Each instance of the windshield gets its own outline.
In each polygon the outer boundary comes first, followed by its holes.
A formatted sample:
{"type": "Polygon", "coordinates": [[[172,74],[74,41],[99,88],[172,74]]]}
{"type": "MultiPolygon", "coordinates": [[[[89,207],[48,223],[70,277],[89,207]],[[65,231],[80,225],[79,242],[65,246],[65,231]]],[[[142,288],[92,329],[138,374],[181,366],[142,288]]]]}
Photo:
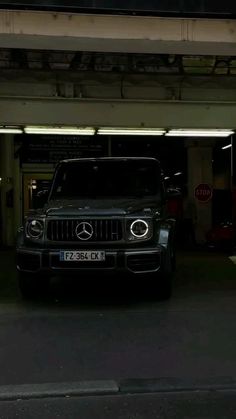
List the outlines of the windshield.
{"type": "Polygon", "coordinates": [[[63,163],[59,168],[56,175],[52,190],[51,199],[69,198],[76,199],[90,198],[95,199],[100,197],[104,198],[117,197],[147,197],[159,194],[161,189],[160,174],[160,170],[158,162],[154,160],[137,160],[111,161],[102,160],[100,161],[84,161],[69,163],[63,163]]]}

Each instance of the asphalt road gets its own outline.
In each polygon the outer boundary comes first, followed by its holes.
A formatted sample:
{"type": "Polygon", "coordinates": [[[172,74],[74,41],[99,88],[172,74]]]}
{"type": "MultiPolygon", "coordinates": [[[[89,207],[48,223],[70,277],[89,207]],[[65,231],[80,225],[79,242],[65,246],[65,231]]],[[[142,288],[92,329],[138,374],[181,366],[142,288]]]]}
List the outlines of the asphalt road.
{"type": "Polygon", "coordinates": [[[188,419],[235,419],[236,415],[236,403],[235,392],[227,392],[167,393],[140,395],[113,396],[71,398],[52,399],[6,402],[0,405],[0,415],[1,419],[11,419],[15,418],[30,419],[77,419],[81,418],[86,419],[188,419]]]}
{"type": "Polygon", "coordinates": [[[151,308],[115,309],[84,311],[62,308],[51,310],[45,308],[32,311],[22,311],[7,313],[0,312],[0,385],[51,382],[65,382],[87,380],[110,379],[172,377],[196,378],[236,376],[236,336],[235,332],[236,314],[232,295],[223,299],[225,310],[207,307],[207,301],[199,300],[199,306],[182,308],[180,304],[161,304],[156,308],[151,308]],[[233,307],[230,311],[229,306],[233,307]]]}
{"type": "Polygon", "coordinates": [[[117,417],[139,418],[146,402],[151,417],[212,418],[236,417],[219,415],[228,401],[235,410],[234,392],[230,393],[230,389],[235,391],[236,371],[236,336],[235,332],[236,316],[236,267],[228,260],[227,255],[179,254],[174,294],[169,302],[160,302],[146,281],[137,287],[120,281],[101,281],[96,277],[86,286],[77,282],[67,282],[54,281],[48,297],[29,304],[22,301],[16,285],[12,253],[2,255],[2,268],[0,282],[0,418],[26,417],[75,418],[75,412],[81,410],[83,418],[108,417],[112,409],[117,409],[117,417]],[[68,382],[68,388],[74,383],[95,383],[98,379],[104,384],[113,380],[119,391],[109,396],[81,397],[75,392],[72,397],[63,390],[60,394],[44,394],[42,400],[35,400],[45,383],[53,383],[51,387],[68,382]],[[30,400],[15,401],[22,398],[19,391],[22,385],[29,385],[36,389],[30,400]],[[214,392],[226,384],[225,393],[201,394],[200,398],[196,398],[196,390],[203,391],[206,383],[214,392]],[[212,403],[212,413],[205,415],[194,413],[196,402],[203,410],[212,403]],[[185,410],[190,405],[190,414],[178,415],[181,399],[185,410]],[[31,409],[40,409],[45,409],[45,415],[30,416],[31,409]],[[130,404],[134,416],[125,416],[124,403],[130,404]],[[168,390],[168,399],[165,405],[159,393],[168,390]],[[168,400],[178,387],[182,395],[168,400]],[[4,399],[5,389],[13,395],[13,400],[4,399]],[[157,396],[151,395],[140,397],[142,393],[157,392],[157,396]],[[214,412],[214,396],[220,406],[214,412]],[[152,416],[162,408],[163,416],[152,416]],[[186,389],[192,392],[189,400],[186,394],[186,389]],[[104,410],[106,405],[108,410],[106,417],[104,410]],[[93,416],[93,408],[98,414],[93,416]],[[66,410],[70,415],[65,416],[66,410]]]}

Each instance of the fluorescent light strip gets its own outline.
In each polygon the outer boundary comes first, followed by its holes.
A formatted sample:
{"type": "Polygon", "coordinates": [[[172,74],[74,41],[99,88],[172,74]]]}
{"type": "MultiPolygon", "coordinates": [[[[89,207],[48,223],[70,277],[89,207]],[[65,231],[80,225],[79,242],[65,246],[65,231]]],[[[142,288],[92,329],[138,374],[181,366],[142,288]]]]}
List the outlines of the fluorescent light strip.
{"type": "Polygon", "coordinates": [[[12,126],[0,126],[0,133],[13,134],[22,134],[23,132],[23,131],[20,127],[12,126]]]}
{"type": "Polygon", "coordinates": [[[31,126],[27,126],[24,128],[24,132],[28,134],[49,134],[54,135],[52,134],[59,135],[94,135],[95,133],[95,129],[90,127],[86,128],[68,127],[41,127],[31,126]]]}
{"type": "Polygon", "coordinates": [[[222,134],[216,133],[218,134],[210,133],[169,133],[165,135],[171,137],[207,137],[212,138],[216,137],[225,138],[231,135],[232,134],[222,134]]]}
{"type": "Polygon", "coordinates": [[[99,128],[97,132],[97,134],[102,135],[147,135],[160,136],[164,134],[166,130],[162,129],[140,128],[99,128]]]}
{"type": "Polygon", "coordinates": [[[172,136],[179,137],[177,136],[183,137],[187,136],[188,137],[227,137],[234,134],[234,131],[230,130],[207,130],[199,129],[193,130],[195,129],[189,130],[173,129],[166,133],[166,136],[172,136]]]}
{"type": "Polygon", "coordinates": [[[232,144],[229,144],[223,147],[222,146],[222,150],[224,150],[232,147],[232,144]]]}
{"type": "Polygon", "coordinates": [[[178,176],[182,174],[182,172],[178,172],[174,174],[174,176],[178,176]]]}

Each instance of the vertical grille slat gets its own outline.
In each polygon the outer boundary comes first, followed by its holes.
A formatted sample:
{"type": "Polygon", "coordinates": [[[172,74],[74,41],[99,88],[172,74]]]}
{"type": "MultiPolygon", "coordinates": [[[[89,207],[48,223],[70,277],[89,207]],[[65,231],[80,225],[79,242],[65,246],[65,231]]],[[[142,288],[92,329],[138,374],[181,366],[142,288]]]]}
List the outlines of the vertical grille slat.
{"type": "Polygon", "coordinates": [[[106,242],[108,239],[108,220],[106,220],[105,223],[105,232],[106,242]]]}
{"type": "Polygon", "coordinates": [[[59,240],[59,221],[56,221],[56,240],[59,240]]]}
{"type": "Polygon", "coordinates": [[[64,233],[63,224],[63,220],[61,220],[60,223],[60,234],[61,232],[60,236],[62,237],[62,240],[64,240],[64,233]]]}
{"type": "Polygon", "coordinates": [[[95,233],[94,237],[95,235],[95,240],[97,240],[98,236],[98,229],[97,231],[98,227],[98,223],[96,219],[95,221],[95,233]]]}
{"type": "Polygon", "coordinates": [[[56,228],[56,224],[54,224],[56,223],[52,224],[53,236],[53,240],[57,239],[56,238],[56,233],[55,235],[56,228]]]}
{"type": "Polygon", "coordinates": [[[93,229],[93,234],[92,238],[87,241],[90,242],[95,242],[118,241],[122,239],[122,220],[106,219],[63,219],[61,220],[52,220],[48,221],[47,234],[48,240],[52,241],[75,242],[80,242],[81,240],[77,238],[75,231],[78,224],[85,222],[90,223],[93,229]]]}
{"type": "Polygon", "coordinates": [[[67,241],[69,238],[69,222],[70,221],[66,220],[66,235],[67,241]]]}
{"type": "Polygon", "coordinates": [[[100,237],[101,235],[100,239],[102,242],[103,238],[103,223],[101,219],[100,221],[100,237]]]}
{"type": "Polygon", "coordinates": [[[119,234],[119,225],[117,221],[116,222],[116,234],[117,238],[119,234]]]}
{"type": "Polygon", "coordinates": [[[50,223],[48,229],[49,229],[49,233],[52,238],[53,241],[54,239],[53,228],[53,224],[51,223],[50,223]]]}
{"type": "Polygon", "coordinates": [[[71,234],[72,242],[75,238],[75,230],[76,226],[74,220],[71,220],[71,234]]]}
{"type": "Polygon", "coordinates": [[[118,220],[114,220],[113,229],[113,235],[115,240],[118,240],[119,232],[119,225],[118,220]]]}

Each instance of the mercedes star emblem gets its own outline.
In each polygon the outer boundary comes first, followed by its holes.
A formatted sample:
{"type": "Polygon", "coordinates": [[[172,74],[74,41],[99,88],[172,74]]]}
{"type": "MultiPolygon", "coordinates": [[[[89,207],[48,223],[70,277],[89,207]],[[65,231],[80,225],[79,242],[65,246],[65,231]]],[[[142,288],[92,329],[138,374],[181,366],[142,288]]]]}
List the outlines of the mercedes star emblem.
{"type": "Polygon", "coordinates": [[[91,224],[87,222],[82,222],[78,224],[75,231],[77,238],[81,240],[88,240],[92,237],[93,233],[93,228],[91,224]]]}

